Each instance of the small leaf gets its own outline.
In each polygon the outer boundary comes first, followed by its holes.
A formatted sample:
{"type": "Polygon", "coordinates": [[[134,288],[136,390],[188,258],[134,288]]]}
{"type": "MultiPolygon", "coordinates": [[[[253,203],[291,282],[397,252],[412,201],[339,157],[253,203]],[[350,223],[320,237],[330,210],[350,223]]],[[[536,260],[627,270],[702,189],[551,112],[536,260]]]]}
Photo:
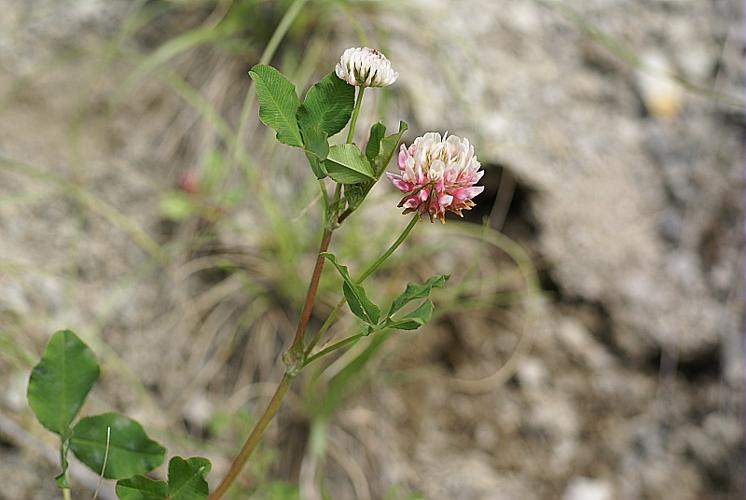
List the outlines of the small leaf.
{"type": "Polygon", "coordinates": [[[324,163],[326,169],[330,177],[337,182],[344,184],[354,184],[367,181],[374,179],[371,166],[367,159],[358,149],[354,144],[346,144],[342,145],[335,145],[330,148],[328,156],[324,163]]]}
{"type": "Polygon", "coordinates": [[[147,436],[141,425],[137,422],[125,416],[113,413],[107,413],[99,415],[83,418],[74,426],[70,444],[70,448],[80,460],[97,473],[102,470],[107,442],[107,427],[111,428],[108,456],[103,476],[110,479],[121,479],[150,471],[162,463],[164,459],[165,449],[147,436]]]}
{"type": "Polygon", "coordinates": [[[382,122],[377,122],[371,127],[368,141],[365,150],[365,155],[371,164],[373,164],[380,150],[381,142],[385,135],[386,127],[382,122]]]}
{"type": "Polygon", "coordinates": [[[304,125],[317,127],[331,137],[343,129],[350,119],[354,105],[355,88],[339,78],[332,71],[310,88],[305,97],[301,108],[307,117],[301,125],[301,130],[304,125]]]}
{"type": "Polygon", "coordinates": [[[370,188],[373,184],[373,180],[368,183],[352,184],[344,185],[344,196],[348,206],[352,210],[357,209],[365,198],[370,188]]]}
{"type": "Polygon", "coordinates": [[[347,267],[339,264],[333,254],[325,252],[321,254],[331,262],[337,269],[343,279],[343,293],[352,312],[358,317],[367,323],[372,325],[376,325],[380,318],[380,309],[368,298],[364,289],[362,286],[353,282],[349,274],[347,267]]]}
{"type": "Polygon", "coordinates": [[[395,152],[403,134],[408,128],[407,122],[400,121],[398,133],[387,136],[380,140],[380,147],[375,158],[371,163],[373,166],[373,170],[377,179],[382,175],[395,152]]]}
{"type": "Polygon", "coordinates": [[[168,484],[164,481],[156,481],[141,475],[136,475],[131,478],[120,480],[116,483],[115,491],[119,500],[162,500],[168,498],[168,484]]]}
{"type": "Polygon", "coordinates": [[[404,330],[415,330],[427,323],[432,317],[434,306],[431,300],[428,299],[424,302],[415,310],[401,318],[387,324],[388,327],[404,330]]]}
{"type": "Polygon", "coordinates": [[[440,274],[432,277],[423,283],[408,283],[404,292],[395,298],[389,310],[388,315],[390,317],[411,301],[429,297],[432,289],[443,287],[449,276],[440,274]]]}
{"type": "Polygon", "coordinates": [[[385,127],[380,121],[371,127],[369,139],[365,149],[365,155],[372,167],[374,172],[374,179],[352,185],[345,185],[345,196],[348,206],[351,210],[356,210],[360,205],[374,185],[376,181],[382,174],[394,153],[403,133],[407,130],[407,126],[405,122],[400,122],[399,132],[395,134],[385,137],[385,127]]]}
{"type": "Polygon", "coordinates": [[[259,103],[259,117],[262,122],[276,131],[277,141],[291,146],[302,147],[303,143],[297,121],[296,114],[300,104],[294,85],[283,75],[273,67],[265,65],[255,65],[249,73],[256,86],[256,92],[259,103]]]}
{"type": "Polygon", "coordinates": [[[169,461],[168,482],[168,490],[169,494],[168,498],[172,500],[201,500],[206,499],[209,493],[208,484],[205,477],[212,467],[208,459],[200,457],[194,457],[186,460],[180,457],[174,457],[169,461]]]}
{"type": "Polygon", "coordinates": [[[41,360],[32,370],[28,386],[27,399],[37,418],[44,427],[64,437],[69,434],[69,427],[99,375],[99,368],[93,352],[71,330],[63,330],[55,333],[48,342],[41,360]]]}
{"type": "Polygon", "coordinates": [[[62,489],[70,488],[69,478],[67,472],[69,465],[68,457],[69,447],[69,439],[65,438],[61,438],[60,443],[60,447],[61,473],[55,477],[55,482],[58,487],[62,489]]]}

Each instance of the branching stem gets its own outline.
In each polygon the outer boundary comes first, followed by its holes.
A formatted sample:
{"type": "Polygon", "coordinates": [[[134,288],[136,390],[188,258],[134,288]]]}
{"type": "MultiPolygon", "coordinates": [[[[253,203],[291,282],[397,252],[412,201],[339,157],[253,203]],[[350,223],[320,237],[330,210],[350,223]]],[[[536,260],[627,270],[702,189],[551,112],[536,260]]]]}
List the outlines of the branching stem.
{"type": "MultiPolygon", "coordinates": [[[[209,496],[209,500],[218,500],[226,493],[259,443],[267,427],[277,413],[293,379],[305,365],[307,351],[304,345],[304,335],[311,317],[325,260],[321,254],[328,250],[333,232],[338,225],[342,185],[337,183],[333,199],[330,204],[325,203],[325,222],[316,262],[313,271],[292,344],[282,357],[288,367],[274,394],[255,425],[239,453],[234,459],[228,472],[216,489],[209,496]]],[[[350,123],[346,142],[351,144],[359,114],[365,87],[359,87],[350,123]]],[[[385,258],[396,248],[389,250],[383,259],[376,260],[375,266],[367,272],[366,276],[375,270],[385,258]]],[[[326,192],[321,182],[322,196],[326,202],[326,192]]],[[[305,0],[295,1],[294,7],[304,4],[305,0]]],[[[403,241],[405,235],[399,237],[403,241]]],[[[315,338],[313,345],[319,339],[315,338]]],[[[397,246],[402,242],[398,240],[397,246]]],[[[344,347],[340,345],[335,348],[344,347]]]]}
{"type": "MultiPolygon", "coordinates": [[[[398,248],[408,236],[420,218],[416,213],[412,218],[409,223],[402,231],[395,241],[391,244],[387,250],[372,263],[366,269],[355,281],[359,285],[378,269],[398,248]]],[[[308,357],[313,349],[322,337],[328,330],[336,319],[345,302],[343,297],[335,306],[309,344],[306,348],[305,357],[308,357]]]]}

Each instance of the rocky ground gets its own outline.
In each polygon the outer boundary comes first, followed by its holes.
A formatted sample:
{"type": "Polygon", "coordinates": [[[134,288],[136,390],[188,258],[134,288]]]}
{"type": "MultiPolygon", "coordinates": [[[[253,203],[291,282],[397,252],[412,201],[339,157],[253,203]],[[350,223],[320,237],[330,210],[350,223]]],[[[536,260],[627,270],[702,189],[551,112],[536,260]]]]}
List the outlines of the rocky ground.
{"type": "MultiPolygon", "coordinates": [[[[414,0],[352,7],[356,22],[380,44],[401,74],[389,104],[389,116],[410,122],[409,140],[428,129],[473,137],[486,170],[487,189],[470,220],[483,218],[527,249],[545,292],[541,307],[527,311],[517,306],[472,314],[446,313],[426,331],[387,348],[359,389],[337,410],[327,428],[326,486],[333,498],[395,498],[416,492],[433,499],[726,499],[743,497],[743,87],[741,6],[729,1],[591,0],[577,4],[550,1],[414,0]]],[[[132,6],[128,2],[0,0],[0,211],[0,404],[0,498],[53,498],[53,441],[32,419],[23,399],[28,368],[53,329],[64,327],[78,329],[102,359],[104,378],[89,407],[124,410],[158,430],[174,451],[209,454],[217,471],[226,468],[227,453],[218,448],[200,449],[193,440],[216,414],[234,412],[268,391],[281,372],[275,361],[296,313],[286,302],[298,299],[287,281],[306,275],[315,228],[291,225],[309,249],[284,276],[266,267],[268,225],[253,199],[237,205],[218,224],[166,222],[159,207],[160,193],[175,186],[182,173],[201,166],[220,136],[164,79],[149,74],[124,97],[121,84],[133,74],[133,60],[110,48],[132,6]],[[214,255],[237,255],[256,288],[204,266],[214,255]],[[229,352],[209,348],[243,331],[229,352]],[[194,243],[206,232],[215,240],[209,245],[194,243]],[[238,312],[256,311],[251,322],[238,312]]],[[[248,62],[228,51],[198,49],[171,65],[232,123],[237,123],[248,62]]],[[[268,474],[302,484],[303,498],[315,498],[311,452],[291,439],[314,432],[300,395],[289,403],[268,440],[282,450],[268,474]]],[[[131,45],[143,54],[206,17],[197,10],[170,16],[132,37],[131,45]]],[[[336,12],[330,36],[304,47],[326,66],[345,47],[357,44],[354,22],[336,12]]],[[[457,252],[442,250],[434,261],[455,271],[486,253],[484,248],[464,241],[457,252]]],[[[517,271],[504,252],[491,252],[479,270],[513,283],[517,271]]],[[[292,32],[278,59],[287,62],[303,35],[292,32]]],[[[285,196],[295,196],[296,174],[282,170],[285,196]]],[[[437,226],[422,232],[418,243],[435,244],[442,235],[437,226]]],[[[385,236],[398,221],[395,213],[379,226],[385,236]]],[[[76,479],[87,486],[96,479],[81,473],[76,479]]],[[[308,31],[325,26],[301,19],[308,31]]],[[[484,294],[502,285],[481,283],[484,294]]]]}

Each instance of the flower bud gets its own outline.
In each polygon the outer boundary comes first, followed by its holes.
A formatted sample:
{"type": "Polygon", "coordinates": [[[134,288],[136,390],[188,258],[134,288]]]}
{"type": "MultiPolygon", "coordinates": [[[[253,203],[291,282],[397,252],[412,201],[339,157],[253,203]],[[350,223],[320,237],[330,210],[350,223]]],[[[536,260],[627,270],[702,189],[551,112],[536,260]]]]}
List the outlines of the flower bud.
{"type": "Polygon", "coordinates": [[[337,76],[351,85],[365,87],[384,87],[392,84],[398,79],[398,73],[391,68],[391,63],[382,53],[375,49],[365,47],[363,48],[350,48],[344,51],[339,62],[336,66],[335,71],[337,76]]]}

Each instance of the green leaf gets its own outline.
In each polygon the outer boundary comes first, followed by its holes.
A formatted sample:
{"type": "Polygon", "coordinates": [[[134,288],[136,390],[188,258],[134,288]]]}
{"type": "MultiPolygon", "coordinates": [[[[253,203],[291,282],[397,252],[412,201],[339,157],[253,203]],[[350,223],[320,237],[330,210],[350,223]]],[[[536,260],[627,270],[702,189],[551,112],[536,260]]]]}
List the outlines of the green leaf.
{"type": "Polygon", "coordinates": [[[343,285],[343,293],[353,313],[370,325],[376,325],[380,318],[380,309],[368,299],[362,286],[358,285],[351,285],[346,282],[343,285]]]}
{"type": "Polygon", "coordinates": [[[369,139],[365,149],[365,155],[369,162],[372,166],[374,174],[374,179],[352,185],[345,185],[345,198],[350,209],[356,210],[360,205],[374,185],[376,181],[382,174],[394,153],[403,133],[407,130],[407,126],[405,122],[400,122],[399,132],[385,137],[385,127],[380,121],[371,127],[369,139]]]}
{"type": "Polygon", "coordinates": [[[344,196],[348,206],[352,210],[357,209],[365,198],[374,181],[369,181],[369,182],[358,184],[348,184],[344,185],[344,196]]]}
{"type": "Polygon", "coordinates": [[[317,127],[331,137],[343,129],[350,119],[354,105],[355,87],[348,84],[336,76],[335,72],[331,72],[310,88],[305,97],[301,109],[307,117],[301,124],[301,130],[306,126],[312,126],[317,127]]]}
{"type": "Polygon", "coordinates": [[[298,123],[300,127],[304,145],[304,151],[314,174],[320,179],[326,177],[327,173],[323,162],[326,158],[329,152],[329,145],[327,139],[327,133],[322,130],[319,123],[314,122],[313,119],[305,108],[301,107],[298,111],[297,116],[298,123]]]}
{"type": "Polygon", "coordinates": [[[71,330],[63,330],[55,333],[48,342],[41,360],[33,369],[30,376],[27,395],[28,402],[40,423],[49,430],[64,437],[69,434],[69,427],[99,375],[99,368],[93,353],[71,330]]]}
{"type": "Polygon", "coordinates": [[[344,184],[354,184],[367,181],[374,179],[372,168],[366,157],[362,154],[354,144],[346,144],[342,145],[335,145],[330,148],[328,156],[324,163],[326,169],[330,177],[337,182],[344,184]]]}
{"type": "Polygon", "coordinates": [[[276,131],[277,140],[282,143],[302,148],[303,144],[297,121],[296,114],[300,104],[294,85],[276,69],[266,65],[255,65],[249,73],[256,86],[256,92],[259,103],[259,117],[262,122],[276,131]]]}
{"type": "Polygon", "coordinates": [[[347,267],[339,264],[333,254],[326,252],[321,254],[331,262],[337,269],[343,279],[343,293],[352,312],[358,317],[370,325],[376,325],[380,318],[380,309],[368,298],[364,289],[362,286],[353,282],[349,274],[347,267]]]}
{"type": "Polygon", "coordinates": [[[374,160],[370,162],[372,163],[376,179],[382,175],[395,152],[403,134],[408,128],[407,122],[400,121],[398,132],[387,136],[380,140],[380,146],[374,160]]]}
{"type": "Polygon", "coordinates": [[[60,446],[60,450],[61,470],[60,474],[55,477],[55,482],[58,487],[62,489],[70,488],[69,478],[67,472],[69,465],[68,457],[69,447],[69,439],[65,438],[61,438],[60,446]]]}
{"type": "Polygon", "coordinates": [[[415,310],[401,318],[386,324],[387,327],[405,330],[415,330],[427,323],[432,317],[434,306],[431,300],[428,299],[424,302],[415,310]]]}
{"type": "Polygon", "coordinates": [[[136,475],[131,478],[120,480],[116,483],[115,491],[119,500],[160,500],[168,498],[168,484],[164,481],[156,481],[141,475],[136,475]]]}
{"type": "Polygon", "coordinates": [[[377,155],[379,154],[381,144],[380,143],[383,138],[384,138],[386,129],[385,125],[381,122],[377,122],[371,127],[368,141],[365,150],[365,155],[371,164],[373,164],[377,155]]]}
{"type": "Polygon", "coordinates": [[[193,457],[186,460],[180,457],[174,457],[169,461],[168,480],[168,490],[169,494],[168,498],[172,500],[201,500],[206,499],[209,493],[208,484],[205,477],[212,467],[208,459],[200,457],[193,457]]]}
{"type": "Polygon", "coordinates": [[[438,274],[432,277],[423,283],[408,283],[403,293],[396,297],[392,303],[388,313],[389,318],[390,317],[411,301],[424,298],[428,298],[433,288],[438,288],[443,287],[445,283],[448,279],[449,275],[438,274]]]}
{"type": "Polygon", "coordinates": [[[99,415],[83,418],[74,426],[69,447],[80,460],[97,473],[101,473],[107,446],[107,428],[111,428],[106,465],[103,476],[110,479],[121,479],[150,471],[163,462],[165,449],[147,436],[141,425],[137,422],[125,416],[113,413],[107,413],[99,415]]]}

